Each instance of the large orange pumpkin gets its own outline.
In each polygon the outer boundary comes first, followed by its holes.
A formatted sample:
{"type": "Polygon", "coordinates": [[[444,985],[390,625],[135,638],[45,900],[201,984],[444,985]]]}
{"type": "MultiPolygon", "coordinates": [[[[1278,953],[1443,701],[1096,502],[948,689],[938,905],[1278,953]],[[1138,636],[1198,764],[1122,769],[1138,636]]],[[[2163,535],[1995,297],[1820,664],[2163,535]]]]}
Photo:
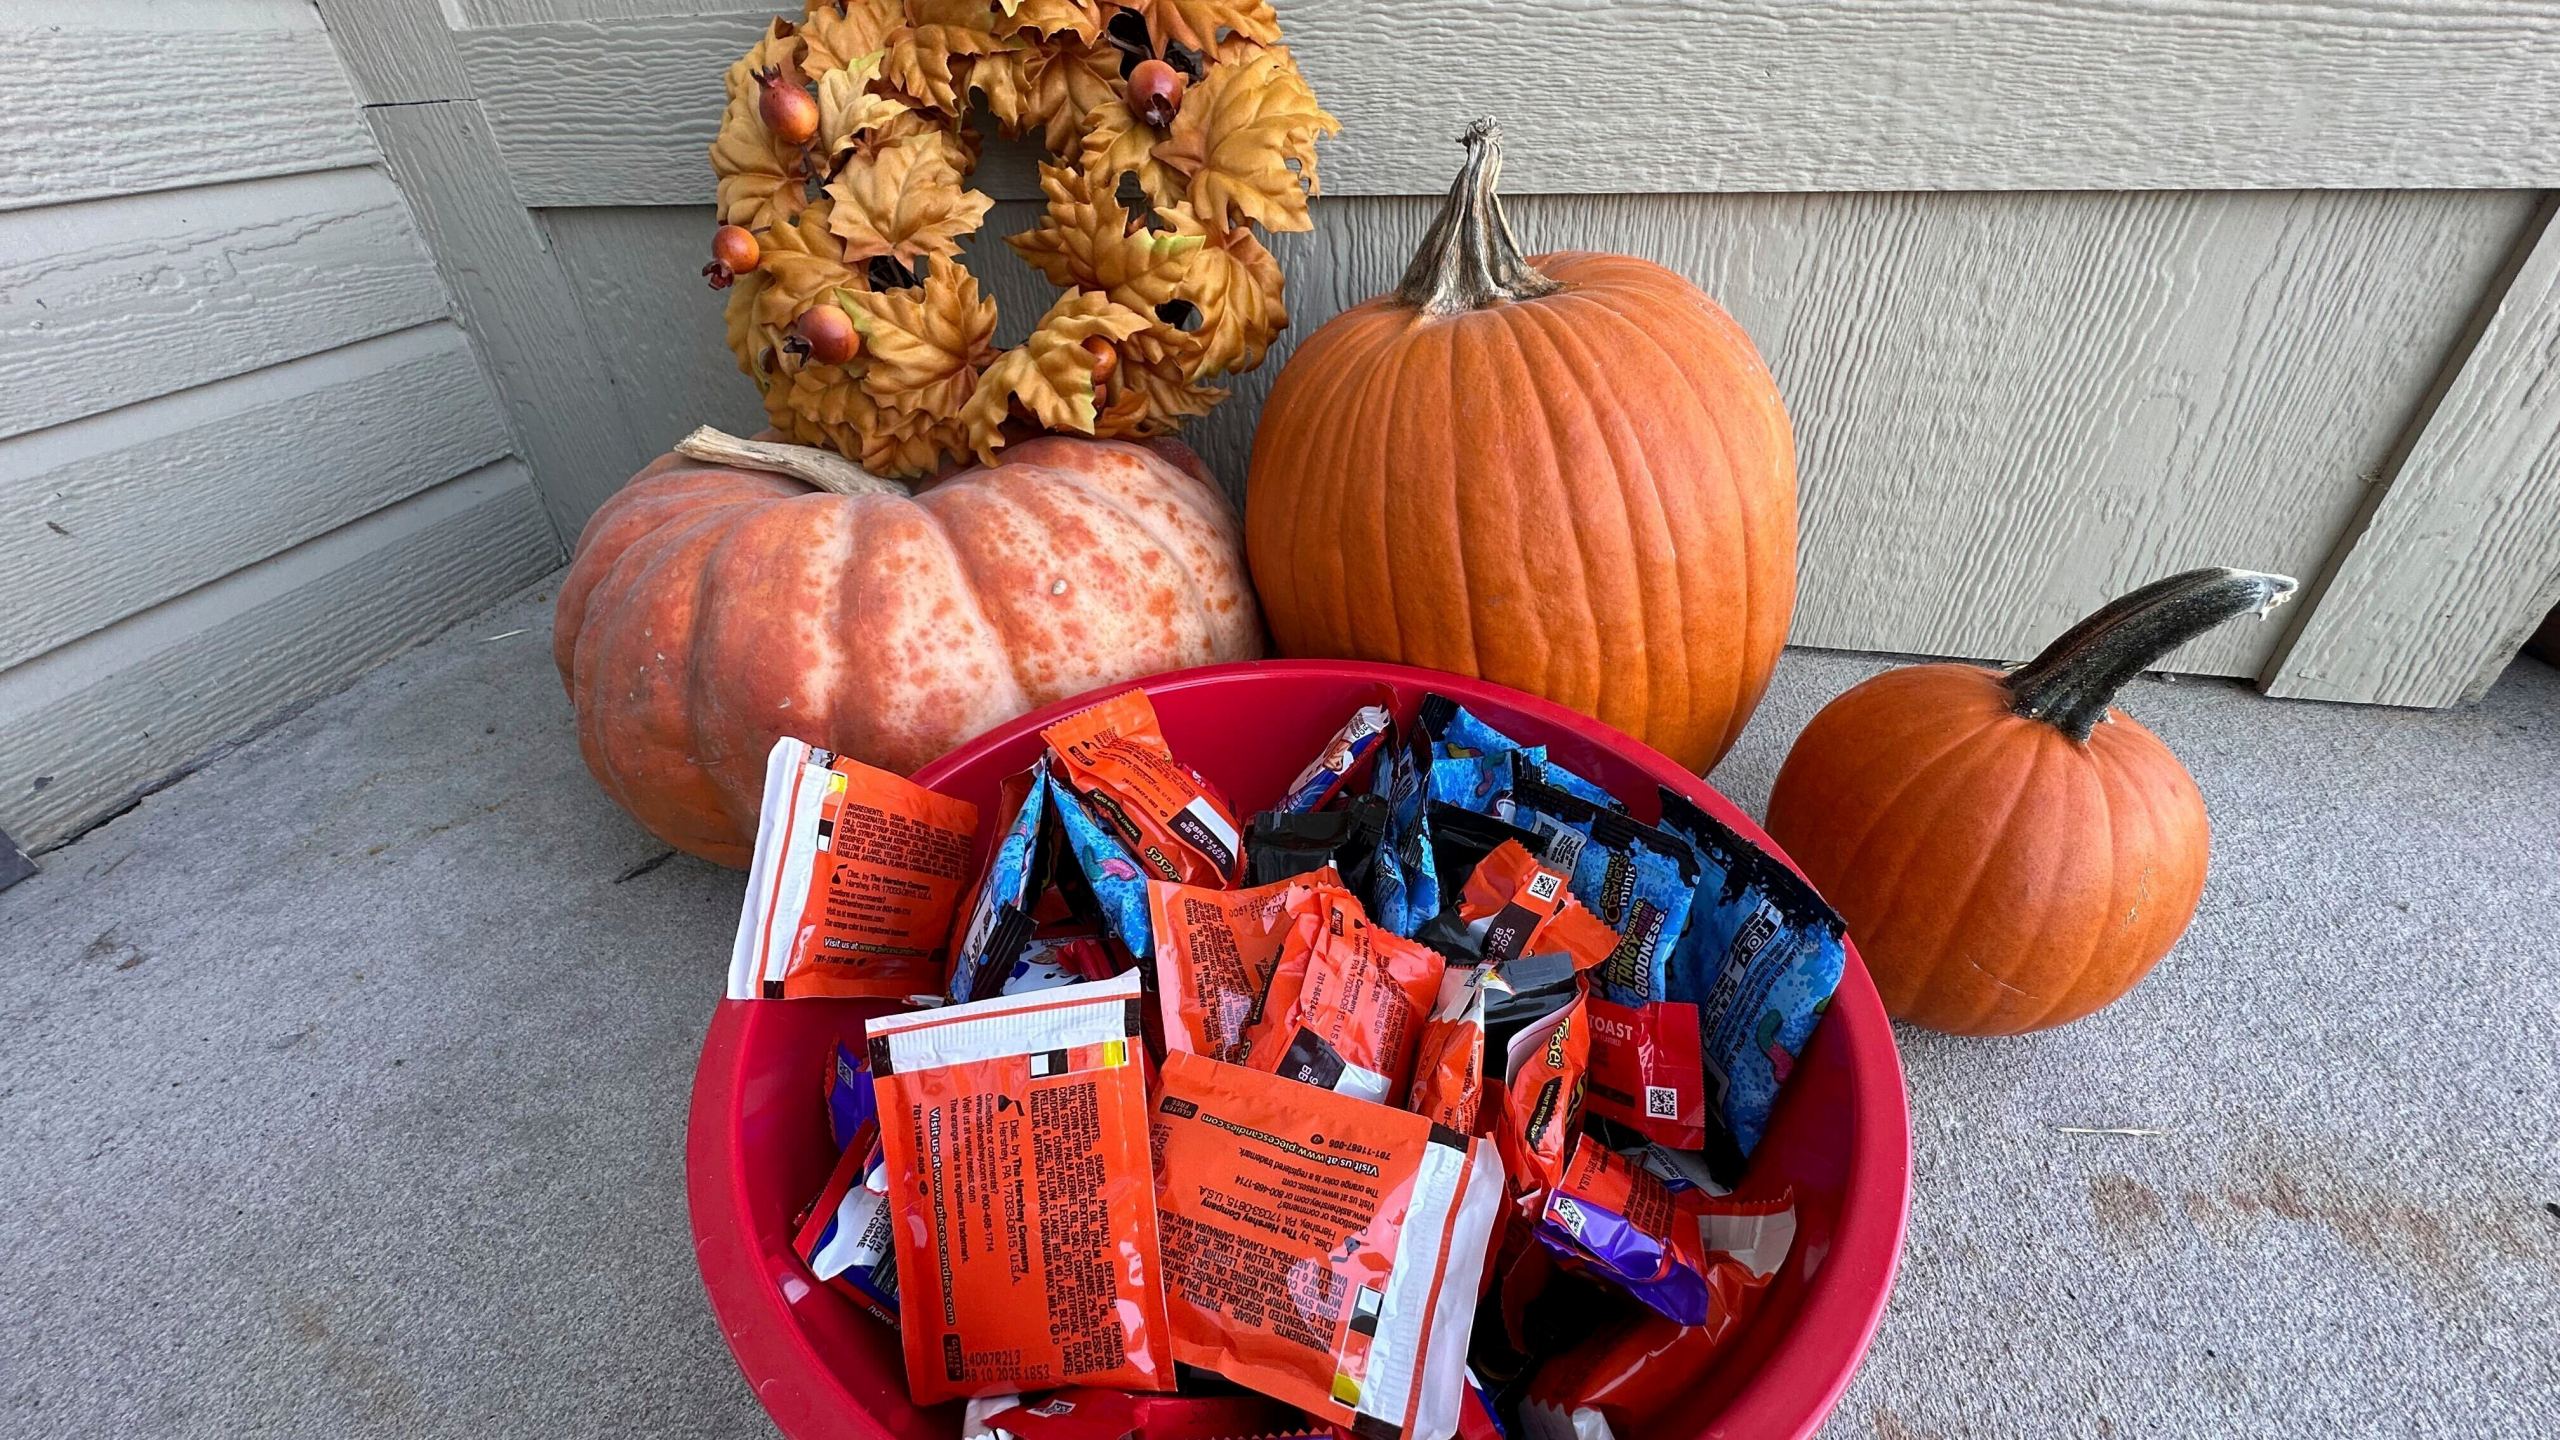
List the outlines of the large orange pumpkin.
{"type": "Polygon", "coordinates": [[[2060,1025],[2119,999],[2170,950],[2191,921],[2206,879],[2211,830],[2194,780],[2158,737],[2111,705],[2119,686],[2188,639],[2238,614],[2271,609],[2295,588],[2289,577],[2209,568],[2158,581],[2097,611],[2015,672],[1941,663],[1892,670],[1857,685],[1824,708],[1796,741],[1775,783],[1766,828],[1844,917],[1887,1007],[1895,1016],[1955,1034],[2008,1034],[2060,1025]]]}
{"type": "Polygon", "coordinates": [[[583,755],[603,789],[667,844],[722,864],[743,865],[750,855],[768,750],[785,733],[899,772],[910,771],[985,728],[1068,694],[1161,670],[1259,655],[1262,633],[1231,507],[1191,452],[1171,441],[1132,443],[1045,436],[1006,448],[999,464],[962,471],[912,492],[824,451],[702,433],[651,465],[589,520],[556,602],[554,655],[576,709],[583,755]]]}
{"type": "Polygon", "coordinates": [[[1260,421],[1247,493],[1247,536],[1254,578],[1282,653],[1392,660],[1472,674],[1538,693],[1625,730],[1700,772],[1726,753],[1763,693],[1787,632],[1795,592],[1796,486],[1791,428],[1769,372],[1741,327],[1686,279],[1650,261],[1593,252],[1522,257],[1499,207],[1499,134],[1481,121],[1463,137],[1469,156],[1443,211],[1397,290],[1345,312],[1307,338],[1276,381],[1260,421]]]}

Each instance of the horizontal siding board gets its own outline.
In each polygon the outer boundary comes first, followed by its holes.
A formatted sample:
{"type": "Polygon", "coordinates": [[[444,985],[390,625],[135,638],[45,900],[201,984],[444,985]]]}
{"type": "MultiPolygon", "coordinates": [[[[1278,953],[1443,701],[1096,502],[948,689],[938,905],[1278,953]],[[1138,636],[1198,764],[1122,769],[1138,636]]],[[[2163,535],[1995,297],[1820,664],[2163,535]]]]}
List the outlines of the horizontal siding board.
{"type": "Polygon", "coordinates": [[[2285,697],[2433,707],[2475,700],[2484,693],[2560,598],[2560,217],[2543,226],[2473,344],[2341,550],[2335,568],[2308,597],[2292,643],[2267,668],[2268,693],[2285,697]]]}
{"type": "MultiPolygon", "coordinates": [[[[1530,247],[1590,246],[1650,256],[1696,279],[1732,309],[1764,348],[1797,423],[1804,507],[1797,644],[2018,659],[2106,597],[2187,565],[2226,563],[2309,574],[2327,553],[2476,301],[2531,218],[2532,197],[2507,193],[2301,193],[1526,197],[1511,212],[1530,247]]],[[[549,214],[589,323],[653,446],[693,423],[759,424],[757,395],[724,350],[716,295],[657,309],[639,303],[698,267],[707,207],[549,214]]],[[[1314,233],[1278,237],[1294,323],[1269,361],[1185,437],[1240,491],[1261,399],[1295,342],[1332,314],[1394,283],[1434,208],[1421,199],[1324,197],[1314,233]]],[[[1005,312],[999,340],[1015,338],[1050,300],[1049,286],[992,239],[1022,220],[1020,206],[1000,208],[973,248],[973,265],[1005,312]]],[[[2273,626],[2230,626],[2173,659],[2188,672],[2255,676],[2280,634],[2273,626]]]]}
{"type": "Polygon", "coordinates": [[[450,300],[397,192],[380,170],[366,167],[0,213],[0,436],[15,435],[402,329],[450,313],[450,300]]]}
{"type": "Polygon", "coordinates": [[[316,12],[304,5],[212,0],[157,0],[152,5],[62,4],[0,6],[0,210],[368,163],[377,153],[359,117],[355,95],[316,12]]]}
{"type": "Polygon", "coordinates": [[[406,646],[543,575],[557,562],[558,547],[521,465],[507,460],[471,473],[0,675],[0,827],[30,849],[53,843],[115,808],[136,790],[345,681],[406,646]]]}
{"type": "Polygon", "coordinates": [[[438,322],[0,444],[0,666],[25,659],[510,453],[512,443],[484,374],[458,328],[438,322]]]}
{"type": "MultiPolygon", "coordinates": [[[[1279,8],[1292,47],[1346,133],[1322,148],[1327,193],[1348,196],[1440,193],[1457,165],[1452,136],[1489,105],[1513,136],[1505,179],[1514,193],[2272,188],[2499,188],[2560,185],[2560,11],[2514,0],[2354,6],[2311,0],[2015,0],[1995,7],[1938,0],[1632,0],[1292,0],[1279,8]]],[[[486,105],[524,202],[535,207],[701,203],[711,193],[705,151],[720,112],[721,77],[778,7],[681,5],[671,0],[536,4],[472,4],[457,43],[474,92],[486,105]]],[[[989,193],[1031,199],[1018,167],[989,193]]]]}

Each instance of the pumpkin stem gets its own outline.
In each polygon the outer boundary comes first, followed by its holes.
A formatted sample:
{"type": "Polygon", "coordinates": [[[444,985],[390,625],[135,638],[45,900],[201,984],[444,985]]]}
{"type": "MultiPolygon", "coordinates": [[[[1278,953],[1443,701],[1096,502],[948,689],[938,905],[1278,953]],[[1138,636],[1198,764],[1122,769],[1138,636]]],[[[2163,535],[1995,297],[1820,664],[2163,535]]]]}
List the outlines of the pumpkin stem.
{"type": "Polygon", "coordinates": [[[854,462],[832,452],[808,446],[740,438],[706,425],[691,432],[673,448],[691,458],[729,467],[780,473],[838,495],[909,495],[908,486],[871,473],[854,462]]]}
{"type": "Polygon", "coordinates": [[[1476,120],[1460,139],[1469,154],[1443,208],[1396,290],[1396,299],[1430,316],[1460,313],[1555,293],[1562,285],[1529,265],[1509,227],[1497,192],[1502,162],[1500,129],[1490,118],[1476,120]]]}
{"type": "Polygon", "coordinates": [[[2203,568],[2158,580],[2111,602],[2067,630],[2034,659],[2005,677],[2014,713],[2048,723],[2083,742],[2106,717],[2118,690],[2138,672],[2153,667],[2175,648],[2236,616],[2253,611],[2262,618],[2292,595],[2298,584],[2292,577],[2225,568],[2203,568]]]}

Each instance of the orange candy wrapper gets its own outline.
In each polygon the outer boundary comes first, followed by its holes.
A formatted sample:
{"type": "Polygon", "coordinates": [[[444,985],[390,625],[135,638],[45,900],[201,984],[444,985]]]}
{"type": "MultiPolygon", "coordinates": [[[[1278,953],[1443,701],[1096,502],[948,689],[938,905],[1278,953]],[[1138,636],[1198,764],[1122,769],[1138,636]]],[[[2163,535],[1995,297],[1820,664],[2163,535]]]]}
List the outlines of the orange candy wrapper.
{"type": "Polygon", "coordinates": [[[1411,1085],[1403,1107],[1460,1133],[1476,1134],[1483,1094],[1486,986],[1494,971],[1491,965],[1449,966],[1442,977],[1439,995],[1421,1030],[1411,1085]]]}
{"type": "Polygon", "coordinates": [[[1358,898],[1336,885],[1310,885],[1291,891],[1285,909],[1288,928],[1264,1001],[1260,1022],[1252,1028],[1244,1064],[1326,1089],[1386,1105],[1406,1094],[1423,1023],[1439,992],[1446,963],[1437,952],[1370,923],[1358,898]]]}
{"type": "Polygon", "coordinates": [[[979,815],[974,805],[924,789],[900,777],[785,736],[771,750],[753,859],[725,992],[732,999],[829,997],[893,999],[937,995],[944,989],[949,933],[973,847],[979,815]]]}
{"type": "Polygon", "coordinates": [[[1482,945],[1482,959],[1496,964],[1530,953],[1566,952],[1574,956],[1576,970],[1589,970],[1601,965],[1620,944],[1620,937],[1570,895],[1568,875],[1541,862],[1515,840],[1506,840],[1483,859],[1464,883],[1457,914],[1482,945]]]}
{"type": "Polygon", "coordinates": [[[1151,876],[1221,889],[1234,883],[1242,864],[1242,829],[1232,812],[1199,778],[1173,757],[1145,692],[1133,690],[1103,701],[1042,730],[1043,739],[1057,756],[1067,782],[1094,818],[1116,835],[1151,876]]]}
{"type": "Polygon", "coordinates": [[[1286,906],[1290,892],[1318,885],[1339,886],[1339,876],[1329,865],[1311,874],[1249,889],[1225,890],[1155,880],[1148,888],[1164,1046],[1225,1061],[1242,1062],[1248,1049],[1247,1031],[1261,1016],[1265,995],[1288,933],[1286,906]]]}
{"type": "Polygon", "coordinates": [[[1579,994],[1562,1009],[1521,1029],[1510,1041],[1500,1103],[1502,1122],[1494,1132],[1513,1191],[1533,1214],[1563,1174],[1579,1128],[1586,1091],[1590,1046],[1585,997],[1579,994]]]}
{"type": "Polygon", "coordinates": [[[894,1219],[902,1335],[911,1392],[916,1404],[1081,1384],[1137,1390],[1170,1390],[1174,1383],[1149,1157],[1140,975],[1133,970],[1110,980],[871,1020],[866,1026],[894,1219]]]}
{"type": "Polygon", "coordinates": [[[1504,1186],[1493,1147],[1406,1112],[1309,1089],[1264,1073],[1177,1052],[1166,1059],[1154,1115],[1154,1147],[1174,1356],[1362,1435],[1442,1440],[1456,1433],[1464,1396],[1464,1365],[1487,1247],[1504,1186]]]}

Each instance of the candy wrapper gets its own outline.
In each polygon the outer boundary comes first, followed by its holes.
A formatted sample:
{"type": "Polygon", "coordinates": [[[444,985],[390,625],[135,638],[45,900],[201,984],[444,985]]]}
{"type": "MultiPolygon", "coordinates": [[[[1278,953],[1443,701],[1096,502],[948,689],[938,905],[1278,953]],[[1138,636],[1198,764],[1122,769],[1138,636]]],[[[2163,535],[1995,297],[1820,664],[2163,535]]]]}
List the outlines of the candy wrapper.
{"type": "Polygon", "coordinates": [[[1430,741],[1428,789],[1429,798],[1526,825],[1535,817],[1519,814],[1514,781],[1524,773],[1606,809],[1615,803],[1605,790],[1567,769],[1549,763],[1547,747],[1523,745],[1443,695],[1426,695],[1419,708],[1418,724],[1430,741]]]}
{"type": "Polygon", "coordinates": [[[1036,929],[1035,904],[1046,883],[1048,864],[1041,844],[1049,790],[1038,767],[1024,775],[1006,780],[999,793],[1005,819],[1002,835],[972,894],[963,928],[952,945],[952,962],[944,987],[944,998],[956,1004],[992,996],[1012,971],[1036,929]]]}
{"type": "Polygon", "coordinates": [[[1253,1394],[1196,1395],[1152,1394],[1075,1387],[1042,1396],[1025,1398],[988,1416],[995,1431],[1014,1440],[1257,1440],[1303,1432],[1304,1419],[1293,1407],[1253,1394]]]}
{"type": "Polygon", "coordinates": [[[1156,987],[1165,1047],[1229,1061],[1242,1061],[1248,1048],[1247,1031],[1258,1020],[1289,929],[1286,908],[1291,892],[1338,883],[1331,870],[1243,890],[1219,890],[1160,881],[1149,882],[1151,924],[1156,936],[1156,987]]]}
{"type": "Polygon", "coordinates": [[[1734,1184],[1764,1134],[1779,1093],[1827,1009],[1845,965],[1845,931],[1840,917],[1792,870],[1683,798],[1664,792],[1665,825],[1697,836],[1704,863],[1689,931],[1671,958],[1665,993],[1697,1004],[1711,1123],[1705,1149],[1719,1176],[1734,1184]]]}
{"type": "Polygon", "coordinates": [[[1058,763],[1060,780],[1085,809],[1115,837],[1151,877],[1214,886],[1232,885],[1241,869],[1242,832],[1234,815],[1198,776],[1175,760],[1161,732],[1153,706],[1144,692],[1132,689],[1045,728],[1042,733],[1058,763]]]}
{"type": "Polygon", "coordinates": [[[834,1048],[826,1089],[830,1138],[837,1153],[877,1141],[877,1104],[867,1059],[840,1042],[834,1048]]]}
{"type": "Polygon", "coordinates": [[[1770,1277],[1763,1276],[1757,1289],[1737,1293],[1737,1304],[1700,1326],[1684,1326],[1651,1312],[1615,1322],[1543,1364],[1530,1383],[1518,1413],[1527,1440],[1638,1440],[1664,1432],[1674,1412],[1698,1385],[1701,1376],[1729,1351],[1762,1301],[1770,1277]]]}
{"type": "Polygon", "coordinates": [[[1375,855],[1388,827],[1390,810],[1386,800],[1362,793],[1336,809],[1303,814],[1268,811],[1255,817],[1248,830],[1246,884],[1264,885],[1331,866],[1354,893],[1367,893],[1374,884],[1375,855]]]}
{"type": "Polygon", "coordinates": [[[897,1284],[886,1203],[886,1176],[882,1164],[876,1101],[867,1057],[839,1043],[834,1049],[827,1087],[829,1127],[838,1156],[828,1181],[795,1236],[795,1249],[817,1278],[834,1285],[891,1326],[897,1325],[897,1284]]]}
{"type": "Polygon", "coordinates": [[[1574,899],[1565,874],[1540,862],[1515,841],[1505,841],[1476,866],[1463,886],[1456,914],[1481,958],[1500,964],[1530,953],[1563,953],[1572,956],[1578,969],[1591,970],[1606,964],[1621,938],[1574,899]]]}
{"type": "Polygon", "coordinates": [[[1245,1065],[1384,1105],[1407,1092],[1422,1022],[1438,994],[1444,963],[1434,951],[1370,923],[1356,897],[1335,885],[1293,888],[1285,905],[1286,931],[1258,1021],[1250,1027],[1245,1065]]]}
{"type": "Polygon", "coordinates": [[[1370,705],[1357,710],[1312,762],[1291,783],[1274,809],[1283,813],[1307,813],[1317,811],[1349,783],[1353,775],[1387,737],[1392,726],[1389,711],[1382,705],[1370,705]]]}
{"type": "Polygon", "coordinates": [[[1751,1303],[1784,1259],[1794,1235],[1792,1201],[1747,1201],[1715,1196],[1669,1182],[1595,1141],[1576,1144],[1563,1174],[1548,1197],[1537,1231],[1538,1239],[1566,1265],[1614,1283],[1663,1317],[1683,1326],[1707,1325],[1751,1303]]]}
{"type": "Polygon", "coordinates": [[[1358,1433],[1446,1440],[1458,1431],[1464,1398],[1464,1360],[1503,1179],[1491,1145],[1411,1115],[1185,1053],[1167,1058],[1155,1110],[1155,1150],[1175,1357],[1358,1433]]]}
{"type": "Polygon", "coordinates": [[[949,932],[976,836],[977,807],[930,791],[897,776],[785,737],[770,752],[753,860],[732,954],[726,993],[732,999],[833,997],[902,1000],[939,994],[944,986],[949,932]]]}
{"type": "Polygon", "coordinates": [[[874,1019],[865,1028],[880,1110],[910,1391],[917,1404],[1075,1383],[1161,1391],[1173,1385],[1154,1190],[1150,1174],[1140,975],[1134,970],[1109,981],[874,1019]]]}
{"type": "Polygon", "coordinates": [[[1476,1134],[1483,1096],[1482,1081],[1486,1050],[1485,991],[1495,969],[1489,963],[1470,966],[1450,965],[1442,975],[1440,992],[1420,1031],[1414,1073],[1403,1107],[1460,1133],[1476,1134]]]}
{"type": "MultiPolygon", "coordinates": [[[[1154,953],[1148,910],[1146,871],[1117,835],[1095,820],[1053,773],[1049,779],[1051,807],[1075,863],[1073,871],[1084,887],[1082,893],[1104,927],[1137,960],[1146,960],[1154,953]]],[[[1069,878],[1061,874],[1062,888],[1069,878]]]]}
{"type": "Polygon", "coordinates": [[[1433,859],[1433,841],[1421,766],[1428,753],[1417,755],[1423,744],[1391,736],[1373,770],[1373,792],[1389,805],[1386,828],[1376,852],[1374,880],[1368,894],[1370,912],[1375,922],[1398,936],[1413,937],[1442,910],[1441,892],[1433,859]]]}
{"type": "Polygon", "coordinates": [[[1106,978],[1112,973],[1112,962],[1099,940],[1091,936],[1069,935],[1032,938],[1015,958],[1009,974],[998,987],[998,993],[1006,995],[1024,994],[1106,978]]]}

